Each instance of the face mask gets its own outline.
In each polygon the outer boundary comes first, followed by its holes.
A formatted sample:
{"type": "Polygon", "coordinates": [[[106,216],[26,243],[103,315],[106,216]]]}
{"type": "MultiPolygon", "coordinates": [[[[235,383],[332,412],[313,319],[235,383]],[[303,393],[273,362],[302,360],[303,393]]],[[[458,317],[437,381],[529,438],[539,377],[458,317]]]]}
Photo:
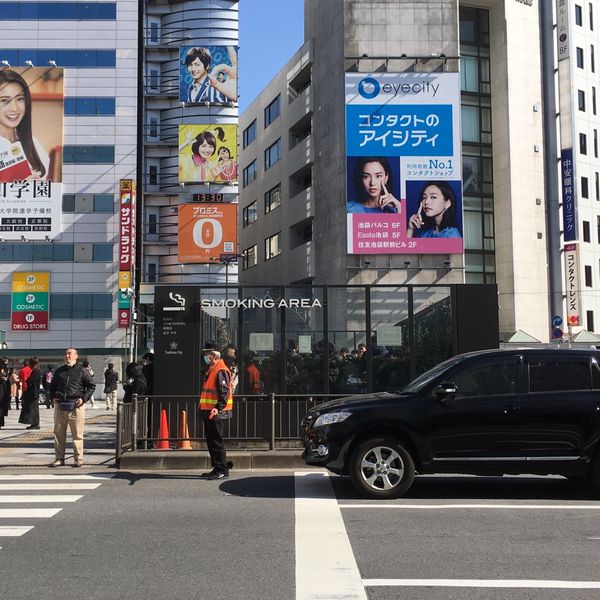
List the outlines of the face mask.
{"type": "Polygon", "coordinates": [[[210,357],[206,355],[204,357],[203,355],[203,359],[206,365],[210,364],[210,357]]]}

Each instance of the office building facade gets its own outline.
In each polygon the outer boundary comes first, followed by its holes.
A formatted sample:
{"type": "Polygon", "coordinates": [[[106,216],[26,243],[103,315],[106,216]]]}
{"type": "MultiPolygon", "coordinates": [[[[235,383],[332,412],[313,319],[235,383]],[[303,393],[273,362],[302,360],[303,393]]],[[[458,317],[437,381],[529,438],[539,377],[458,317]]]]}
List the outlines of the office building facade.
{"type": "Polygon", "coordinates": [[[572,295],[579,303],[579,323],[571,332],[584,328],[594,332],[594,316],[600,309],[594,282],[598,274],[595,197],[597,170],[595,113],[597,30],[594,17],[598,2],[483,0],[462,5],[455,1],[435,2],[337,0],[328,3],[305,1],[305,43],[240,118],[240,250],[242,257],[241,283],[263,284],[277,275],[288,283],[379,283],[402,284],[497,283],[501,341],[521,329],[540,341],[550,341],[552,316],[567,320],[567,278],[560,170],[556,168],[563,148],[572,148],[577,171],[577,215],[575,240],[580,268],[572,295]],[[344,82],[358,74],[375,79],[390,77],[433,79],[449,73],[459,73],[462,153],[462,251],[445,253],[348,252],[347,205],[351,193],[347,159],[349,143],[344,82]],[[554,27],[561,23],[567,27],[570,52],[559,61],[559,38],[554,27]]]}

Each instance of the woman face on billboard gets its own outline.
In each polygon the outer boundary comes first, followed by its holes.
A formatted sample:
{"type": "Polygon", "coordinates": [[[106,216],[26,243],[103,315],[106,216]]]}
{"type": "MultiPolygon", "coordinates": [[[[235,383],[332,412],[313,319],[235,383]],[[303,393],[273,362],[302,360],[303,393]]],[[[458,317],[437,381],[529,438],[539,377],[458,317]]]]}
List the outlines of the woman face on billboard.
{"type": "Polygon", "coordinates": [[[204,160],[208,160],[213,155],[215,151],[215,147],[205,140],[200,144],[198,145],[197,150],[197,154],[204,160]]]}
{"type": "Polygon", "coordinates": [[[356,162],[354,169],[354,182],[356,198],[348,203],[347,212],[400,213],[400,202],[391,194],[392,180],[390,166],[388,160],[384,157],[361,157],[356,162]]]}
{"type": "Polygon", "coordinates": [[[12,82],[2,86],[0,90],[0,134],[11,142],[18,142],[17,128],[23,119],[26,113],[26,104],[25,95],[22,87],[17,83],[12,82]]]}
{"type": "Polygon", "coordinates": [[[461,237],[456,220],[456,196],[454,190],[446,181],[427,182],[421,190],[419,197],[419,207],[416,213],[411,216],[408,221],[407,237],[461,237]]]}

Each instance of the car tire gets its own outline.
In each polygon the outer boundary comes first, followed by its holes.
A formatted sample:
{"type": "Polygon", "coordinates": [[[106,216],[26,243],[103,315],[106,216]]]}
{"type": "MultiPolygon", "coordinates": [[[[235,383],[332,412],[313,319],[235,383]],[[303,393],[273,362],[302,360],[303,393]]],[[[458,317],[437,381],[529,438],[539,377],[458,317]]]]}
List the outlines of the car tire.
{"type": "Polygon", "coordinates": [[[354,486],[362,494],[368,497],[383,499],[397,498],[405,494],[412,485],[415,475],[415,468],[413,459],[407,449],[395,439],[390,437],[380,437],[366,440],[358,445],[351,454],[349,466],[349,473],[354,486]]]}

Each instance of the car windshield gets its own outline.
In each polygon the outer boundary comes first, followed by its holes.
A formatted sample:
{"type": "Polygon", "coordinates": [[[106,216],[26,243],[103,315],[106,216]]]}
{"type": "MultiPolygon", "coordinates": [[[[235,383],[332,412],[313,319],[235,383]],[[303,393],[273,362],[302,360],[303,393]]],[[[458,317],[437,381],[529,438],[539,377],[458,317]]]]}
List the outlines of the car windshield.
{"type": "Polygon", "coordinates": [[[453,358],[445,361],[439,364],[427,371],[423,373],[411,382],[404,388],[401,391],[401,393],[418,393],[444,372],[460,362],[460,359],[453,358]]]}

